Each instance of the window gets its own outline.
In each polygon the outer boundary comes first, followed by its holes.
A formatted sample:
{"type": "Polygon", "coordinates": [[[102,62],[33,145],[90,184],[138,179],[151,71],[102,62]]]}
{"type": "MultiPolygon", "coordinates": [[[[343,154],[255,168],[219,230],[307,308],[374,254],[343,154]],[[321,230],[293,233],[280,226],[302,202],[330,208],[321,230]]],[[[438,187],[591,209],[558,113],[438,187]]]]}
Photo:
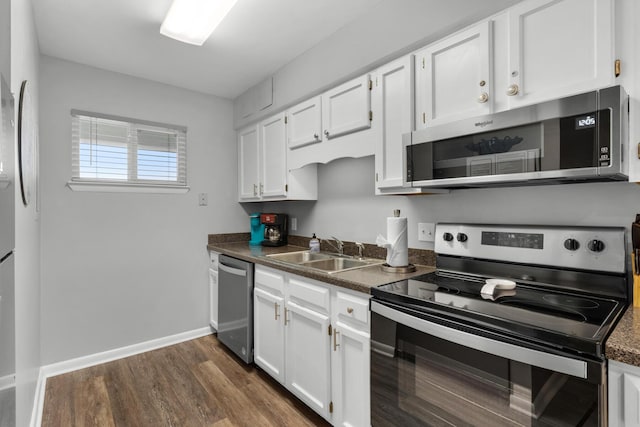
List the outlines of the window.
{"type": "Polygon", "coordinates": [[[99,186],[101,190],[112,191],[140,188],[151,191],[155,188],[174,188],[188,190],[186,186],[186,127],[161,124],[138,120],[72,110],[72,136],[73,148],[71,189],[78,190],[99,186]],[[117,190],[108,190],[109,186],[117,190]]]}

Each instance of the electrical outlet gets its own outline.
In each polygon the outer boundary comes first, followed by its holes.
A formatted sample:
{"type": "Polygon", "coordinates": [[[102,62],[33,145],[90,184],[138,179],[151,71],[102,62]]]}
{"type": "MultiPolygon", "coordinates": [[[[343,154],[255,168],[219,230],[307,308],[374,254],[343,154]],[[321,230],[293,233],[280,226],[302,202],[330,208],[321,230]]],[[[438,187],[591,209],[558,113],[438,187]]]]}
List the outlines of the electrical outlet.
{"type": "Polygon", "coordinates": [[[208,204],[208,194],[206,193],[199,193],[199,205],[202,206],[207,206],[208,204]]]}
{"type": "Polygon", "coordinates": [[[291,231],[296,231],[297,229],[297,218],[295,217],[291,217],[290,220],[290,227],[291,231]]]}
{"type": "Polygon", "coordinates": [[[435,223],[418,223],[418,241],[433,242],[435,241],[435,223]]]}

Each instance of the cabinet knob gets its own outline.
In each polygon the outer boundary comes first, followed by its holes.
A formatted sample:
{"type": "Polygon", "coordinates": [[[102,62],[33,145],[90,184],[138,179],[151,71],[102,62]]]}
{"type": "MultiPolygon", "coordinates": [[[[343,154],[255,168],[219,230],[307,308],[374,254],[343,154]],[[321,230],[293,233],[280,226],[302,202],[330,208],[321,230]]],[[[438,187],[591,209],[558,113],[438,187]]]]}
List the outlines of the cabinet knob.
{"type": "Polygon", "coordinates": [[[319,138],[319,137],[318,133],[314,133],[314,135],[313,135],[315,140],[318,140],[319,138]]]}
{"type": "Polygon", "coordinates": [[[346,309],[347,313],[352,314],[354,310],[352,307],[349,307],[346,309]]]}
{"type": "Polygon", "coordinates": [[[478,98],[477,97],[477,102],[481,103],[485,103],[489,100],[489,96],[486,92],[482,92],[478,98]]]}
{"type": "Polygon", "coordinates": [[[324,134],[328,139],[329,135],[329,132],[330,131],[326,130],[325,129],[324,134]]]}
{"type": "Polygon", "coordinates": [[[507,95],[510,96],[514,96],[518,94],[519,92],[519,88],[517,84],[513,84],[509,86],[506,92],[507,95]]]}

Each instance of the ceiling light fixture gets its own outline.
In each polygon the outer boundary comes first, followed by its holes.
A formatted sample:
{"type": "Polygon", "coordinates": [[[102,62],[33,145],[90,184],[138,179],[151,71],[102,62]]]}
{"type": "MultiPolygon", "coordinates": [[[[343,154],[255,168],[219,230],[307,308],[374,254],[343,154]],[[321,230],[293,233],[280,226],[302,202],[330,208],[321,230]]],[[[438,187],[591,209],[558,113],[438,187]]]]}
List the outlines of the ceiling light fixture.
{"type": "Polygon", "coordinates": [[[183,42],[200,46],[204,43],[232,8],[236,4],[237,0],[174,0],[160,28],[160,33],[166,36],[183,42]]]}

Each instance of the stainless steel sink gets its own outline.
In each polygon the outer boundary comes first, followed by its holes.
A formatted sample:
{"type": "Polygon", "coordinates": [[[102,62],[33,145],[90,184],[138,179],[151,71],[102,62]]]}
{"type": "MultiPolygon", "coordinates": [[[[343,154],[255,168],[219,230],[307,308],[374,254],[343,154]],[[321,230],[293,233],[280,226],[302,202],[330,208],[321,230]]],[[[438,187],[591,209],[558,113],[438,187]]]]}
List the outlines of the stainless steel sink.
{"type": "Polygon", "coordinates": [[[355,258],[343,255],[327,253],[312,253],[307,251],[267,255],[268,258],[289,264],[293,264],[298,266],[318,270],[330,274],[365,267],[371,265],[382,264],[384,260],[365,258],[355,258]]]}
{"type": "Polygon", "coordinates": [[[333,256],[331,254],[321,253],[314,253],[307,251],[301,251],[299,252],[295,252],[276,254],[267,255],[268,259],[269,258],[287,263],[299,264],[311,261],[329,259],[333,256]]]}

